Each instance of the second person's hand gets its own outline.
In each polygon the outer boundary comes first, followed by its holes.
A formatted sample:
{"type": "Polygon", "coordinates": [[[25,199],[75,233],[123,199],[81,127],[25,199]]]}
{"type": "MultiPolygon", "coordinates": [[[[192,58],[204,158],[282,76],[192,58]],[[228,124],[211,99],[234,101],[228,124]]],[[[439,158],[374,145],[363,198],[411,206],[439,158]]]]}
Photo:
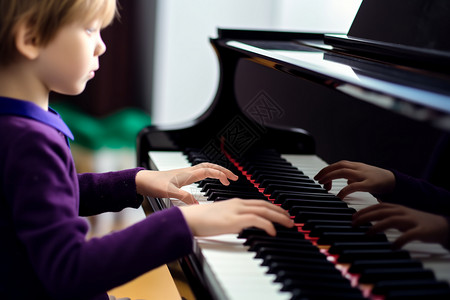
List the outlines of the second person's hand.
{"type": "Polygon", "coordinates": [[[332,181],[338,179],[347,179],[347,186],[341,189],[337,195],[341,199],[354,192],[361,191],[376,194],[383,194],[391,192],[395,186],[395,176],[391,171],[373,166],[362,163],[343,160],[323,168],[314,178],[328,190],[332,189],[332,181]]]}
{"type": "Polygon", "coordinates": [[[395,248],[399,248],[408,243],[414,240],[439,243],[447,247],[449,242],[448,239],[449,225],[443,216],[433,214],[417,210],[396,204],[386,203],[382,203],[367,207],[357,212],[353,216],[353,224],[356,226],[370,222],[375,222],[368,233],[373,233],[382,232],[390,228],[394,228],[400,230],[403,234],[396,239],[393,244],[395,248]]]}

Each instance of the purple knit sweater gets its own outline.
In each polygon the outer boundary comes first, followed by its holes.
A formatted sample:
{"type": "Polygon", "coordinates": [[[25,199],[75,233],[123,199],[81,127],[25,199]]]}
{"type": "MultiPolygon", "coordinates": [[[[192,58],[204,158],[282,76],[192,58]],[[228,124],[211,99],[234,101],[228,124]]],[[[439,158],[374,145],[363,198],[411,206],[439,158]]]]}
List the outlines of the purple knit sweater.
{"type": "Polygon", "coordinates": [[[192,235],[179,209],[174,208],[155,213],[144,220],[130,227],[103,237],[86,240],[88,225],[80,215],[89,215],[109,211],[118,211],[126,207],[139,207],[143,199],[136,194],[135,175],[141,168],[101,174],[77,174],[66,138],[70,133],[58,115],[40,109],[32,103],[4,98],[0,98],[0,235],[2,239],[0,250],[1,269],[0,276],[0,299],[108,299],[106,291],[154,268],[190,253],[192,249],[192,235]],[[18,113],[11,113],[11,106],[19,109],[18,113]]]}

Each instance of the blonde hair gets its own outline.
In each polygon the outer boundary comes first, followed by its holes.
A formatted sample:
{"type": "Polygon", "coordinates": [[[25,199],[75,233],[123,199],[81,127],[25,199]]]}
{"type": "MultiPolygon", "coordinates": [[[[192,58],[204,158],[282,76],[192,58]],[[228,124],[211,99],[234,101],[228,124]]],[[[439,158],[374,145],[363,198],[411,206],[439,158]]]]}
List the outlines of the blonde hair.
{"type": "Polygon", "coordinates": [[[30,32],[35,39],[35,43],[40,46],[46,46],[53,39],[60,28],[65,25],[78,21],[87,23],[98,18],[102,21],[102,27],[109,25],[117,14],[117,9],[116,0],[0,0],[0,66],[4,66],[12,62],[18,53],[15,44],[15,38],[17,25],[25,22],[30,28],[30,32]]]}

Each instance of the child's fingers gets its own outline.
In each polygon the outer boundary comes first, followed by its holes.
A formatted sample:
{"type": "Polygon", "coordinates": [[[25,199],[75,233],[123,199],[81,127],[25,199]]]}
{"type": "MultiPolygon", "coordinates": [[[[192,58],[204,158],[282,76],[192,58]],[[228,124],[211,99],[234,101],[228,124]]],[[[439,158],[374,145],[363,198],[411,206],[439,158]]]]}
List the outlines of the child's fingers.
{"type": "Polygon", "coordinates": [[[294,226],[293,220],[288,216],[282,213],[262,207],[253,207],[249,208],[247,213],[259,216],[271,222],[276,223],[277,223],[286,227],[290,227],[294,226]]]}
{"type": "Polygon", "coordinates": [[[232,180],[237,180],[238,178],[238,176],[236,175],[228,169],[219,165],[211,163],[202,163],[195,166],[193,167],[195,168],[214,169],[220,171],[225,174],[226,177],[232,180]]]}
{"type": "Polygon", "coordinates": [[[243,200],[243,206],[240,212],[242,214],[252,214],[263,218],[271,222],[277,223],[287,227],[291,227],[295,224],[287,212],[283,209],[277,206],[267,202],[259,200],[243,200]]]}
{"type": "Polygon", "coordinates": [[[370,212],[375,211],[382,209],[391,208],[395,208],[397,205],[392,204],[388,203],[381,203],[377,204],[371,205],[362,209],[358,211],[354,214],[354,217],[358,217],[359,215],[363,215],[370,212]]]}
{"type": "Polygon", "coordinates": [[[166,195],[162,196],[164,197],[171,198],[175,198],[180,200],[187,204],[198,204],[198,202],[192,194],[175,186],[169,186],[169,188],[167,191],[166,195]]]}
{"type": "Polygon", "coordinates": [[[211,168],[198,168],[191,172],[186,180],[188,184],[207,178],[212,178],[217,179],[224,185],[229,185],[230,183],[228,179],[230,178],[221,170],[219,170],[211,168]]]}
{"type": "Polygon", "coordinates": [[[215,169],[203,168],[198,168],[181,174],[177,174],[171,181],[178,187],[184,186],[202,180],[206,178],[210,178],[219,179],[221,183],[225,185],[229,185],[230,181],[229,183],[227,176],[221,171],[215,169]]]}
{"type": "Polygon", "coordinates": [[[401,235],[393,242],[393,246],[395,249],[399,249],[400,248],[411,241],[415,240],[420,235],[417,229],[412,229],[405,232],[401,235]]]}
{"type": "Polygon", "coordinates": [[[401,214],[401,212],[395,206],[387,205],[384,203],[380,204],[376,204],[363,209],[357,212],[353,216],[353,221],[354,225],[358,225],[374,221],[378,221],[388,217],[401,214]]]}
{"type": "Polygon", "coordinates": [[[328,174],[333,172],[337,170],[346,169],[354,169],[356,164],[356,163],[348,161],[343,160],[330,165],[326,167],[319,171],[317,175],[314,178],[314,179],[319,180],[319,179],[324,177],[328,174]]]}
{"type": "Polygon", "coordinates": [[[273,204],[269,202],[262,200],[253,199],[249,199],[243,200],[239,199],[239,201],[242,201],[243,205],[245,205],[247,207],[253,207],[251,206],[258,207],[263,207],[277,212],[284,215],[289,216],[288,212],[284,209],[279,206],[273,204]]]}
{"type": "Polygon", "coordinates": [[[339,169],[334,171],[333,171],[324,175],[325,176],[314,178],[321,184],[325,184],[334,180],[343,178],[351,181],[354,182],[362,180],[360,173],[356,170],[350,169],[339,169]]]}
{"type": "Polygon", "coordinates": [[[236,231],[236,232],[240,232],[241,231],[245,228],[251,227],[255,227],[263,230],[268,234],[272,236],[276,236],[276,231],[274,226],[273,223],[268,220],[267,219],[254,214],[242,214],[237,218],[236,219],[237,223],[236,224],[238,227],[236,231]]]}
{"type": "Polygon", "coordinates": [[[198,204],[198,202],[193,195],[183,190],[179,189],[178,192],[178,196],[174,197],[182,201],[187,204],[198,204]]]}
{"type": "Polygon", "coordinates": [[[337,195],[340,199],[344,199],[346,196],[355,192],[361,191],[365,191],[367,190],[367,186],[366,185],[364,182],[355,182],[348,184],[348,185],[341,189],[337,195]]]}
{"type": "Polygon", "coordinates": [[[390,216],[390,217],[383,218],[385,219],[379,221],[371,227],[369,233],[374,233],[383,232],[388,229],[394,228],[403,231],[407,230],[415,226],[413,225],[415,224],[411,224],[408,219],[403,216],[390,216]]]}

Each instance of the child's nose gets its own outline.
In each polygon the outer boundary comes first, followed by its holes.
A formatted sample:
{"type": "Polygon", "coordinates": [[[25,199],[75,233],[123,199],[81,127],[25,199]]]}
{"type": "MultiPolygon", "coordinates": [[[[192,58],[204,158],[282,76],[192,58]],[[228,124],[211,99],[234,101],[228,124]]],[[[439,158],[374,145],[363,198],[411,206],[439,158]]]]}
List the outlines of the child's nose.
{"type": "Polygon", "coordinates": [[[103,55],[106,51],[106,47],[105,43],[104,43],[102,38],[100,36],[100,38],[95,51],[95,56],[99,56],[103,55]]]}

